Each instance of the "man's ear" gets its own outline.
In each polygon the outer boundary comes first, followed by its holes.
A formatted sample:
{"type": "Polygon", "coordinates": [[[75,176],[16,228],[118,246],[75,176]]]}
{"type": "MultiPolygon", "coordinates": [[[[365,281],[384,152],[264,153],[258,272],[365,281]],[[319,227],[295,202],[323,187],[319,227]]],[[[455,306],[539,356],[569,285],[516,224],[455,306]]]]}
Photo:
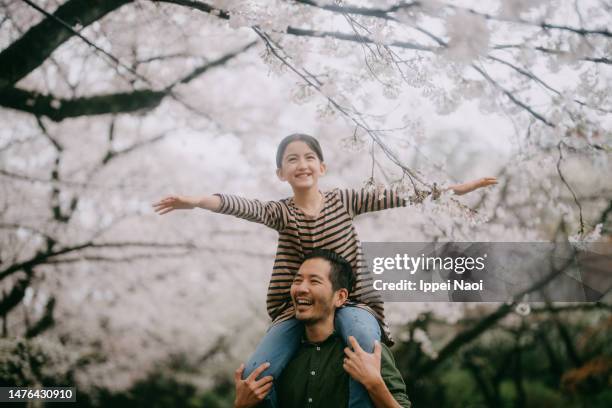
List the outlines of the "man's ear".
{"type": "Polygon", "coordinates": [[[348,298],[348,291],[346,288],[342,288],[337,291],[336,292],[335,306],[338,307],[342,306],[347,300],[348,298]]]}
{"type": "Polygon", "coordinates": [[[277,168],[276,173],[277,177],[282,181],[286,181],[286,180],[282,174],[282,170],[279,168],[277,168]]]}

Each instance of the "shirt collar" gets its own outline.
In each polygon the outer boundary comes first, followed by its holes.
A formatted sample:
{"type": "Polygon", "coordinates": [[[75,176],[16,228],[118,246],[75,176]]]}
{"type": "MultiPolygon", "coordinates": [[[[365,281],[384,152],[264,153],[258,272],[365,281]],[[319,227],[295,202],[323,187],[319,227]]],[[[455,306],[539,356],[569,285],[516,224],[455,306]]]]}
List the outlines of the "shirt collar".
{"type": "Polygon", "coordinates": [[[334,341],[338,336],[337,332],[334,330],[326,339],[320,342],[311,342],[306,338],[306,334],[304,333],[301,340],[301,344],[304,346],[318,346],[326,344],[334,341]]]}

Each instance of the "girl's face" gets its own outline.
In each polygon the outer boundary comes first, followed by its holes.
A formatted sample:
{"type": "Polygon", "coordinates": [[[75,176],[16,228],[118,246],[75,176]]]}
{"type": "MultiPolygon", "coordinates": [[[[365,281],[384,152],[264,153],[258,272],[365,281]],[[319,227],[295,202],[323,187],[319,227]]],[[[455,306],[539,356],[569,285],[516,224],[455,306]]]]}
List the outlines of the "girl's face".
{"type": "Polygon", "coordinates": [[[292,141],[284,151],[281,168],[277,170],[277,174],[280,180],[286,181],[291,185],[293,189],[306,189],[317,186],[319,177],[325,174],[326,170],[325,164],[320,161],[316,153],[303,141],[292,141]]]}

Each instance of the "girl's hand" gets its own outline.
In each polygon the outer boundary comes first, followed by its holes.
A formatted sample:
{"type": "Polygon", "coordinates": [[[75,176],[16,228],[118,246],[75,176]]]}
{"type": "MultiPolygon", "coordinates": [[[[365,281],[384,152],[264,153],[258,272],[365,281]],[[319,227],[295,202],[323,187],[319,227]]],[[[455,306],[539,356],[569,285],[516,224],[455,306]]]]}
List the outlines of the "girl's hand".
{"type": "Polygon", "coordinates": [[[158,202],[152,205],[156,212],[160,215],[165,214],[174,210],[183,209],[192,209],[196,207],[196,203],[194,198],[186,196],[169,196],[164,198],[158,202]]]}
{"type": "Polygon", "coordinates": [[[486,177],[482,178],[468,182],[456,185],[450,187],[456,195],[462,195],[473,191],[479,188],[486,187],[492,185],[497,184],[497,180],[496,177],[486,177]]]}

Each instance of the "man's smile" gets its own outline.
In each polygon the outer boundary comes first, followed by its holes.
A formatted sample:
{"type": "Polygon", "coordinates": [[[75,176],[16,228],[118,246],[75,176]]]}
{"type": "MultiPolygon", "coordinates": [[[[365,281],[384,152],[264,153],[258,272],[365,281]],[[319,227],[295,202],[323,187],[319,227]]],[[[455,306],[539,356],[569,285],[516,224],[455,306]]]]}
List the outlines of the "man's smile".
{"type": "Polygon", "coordinates": [[[312,306],[313,302],[311,299],[304,297],[296,297],[295,302],[298,309],[304,309],[309,307],[312,306]]]}

